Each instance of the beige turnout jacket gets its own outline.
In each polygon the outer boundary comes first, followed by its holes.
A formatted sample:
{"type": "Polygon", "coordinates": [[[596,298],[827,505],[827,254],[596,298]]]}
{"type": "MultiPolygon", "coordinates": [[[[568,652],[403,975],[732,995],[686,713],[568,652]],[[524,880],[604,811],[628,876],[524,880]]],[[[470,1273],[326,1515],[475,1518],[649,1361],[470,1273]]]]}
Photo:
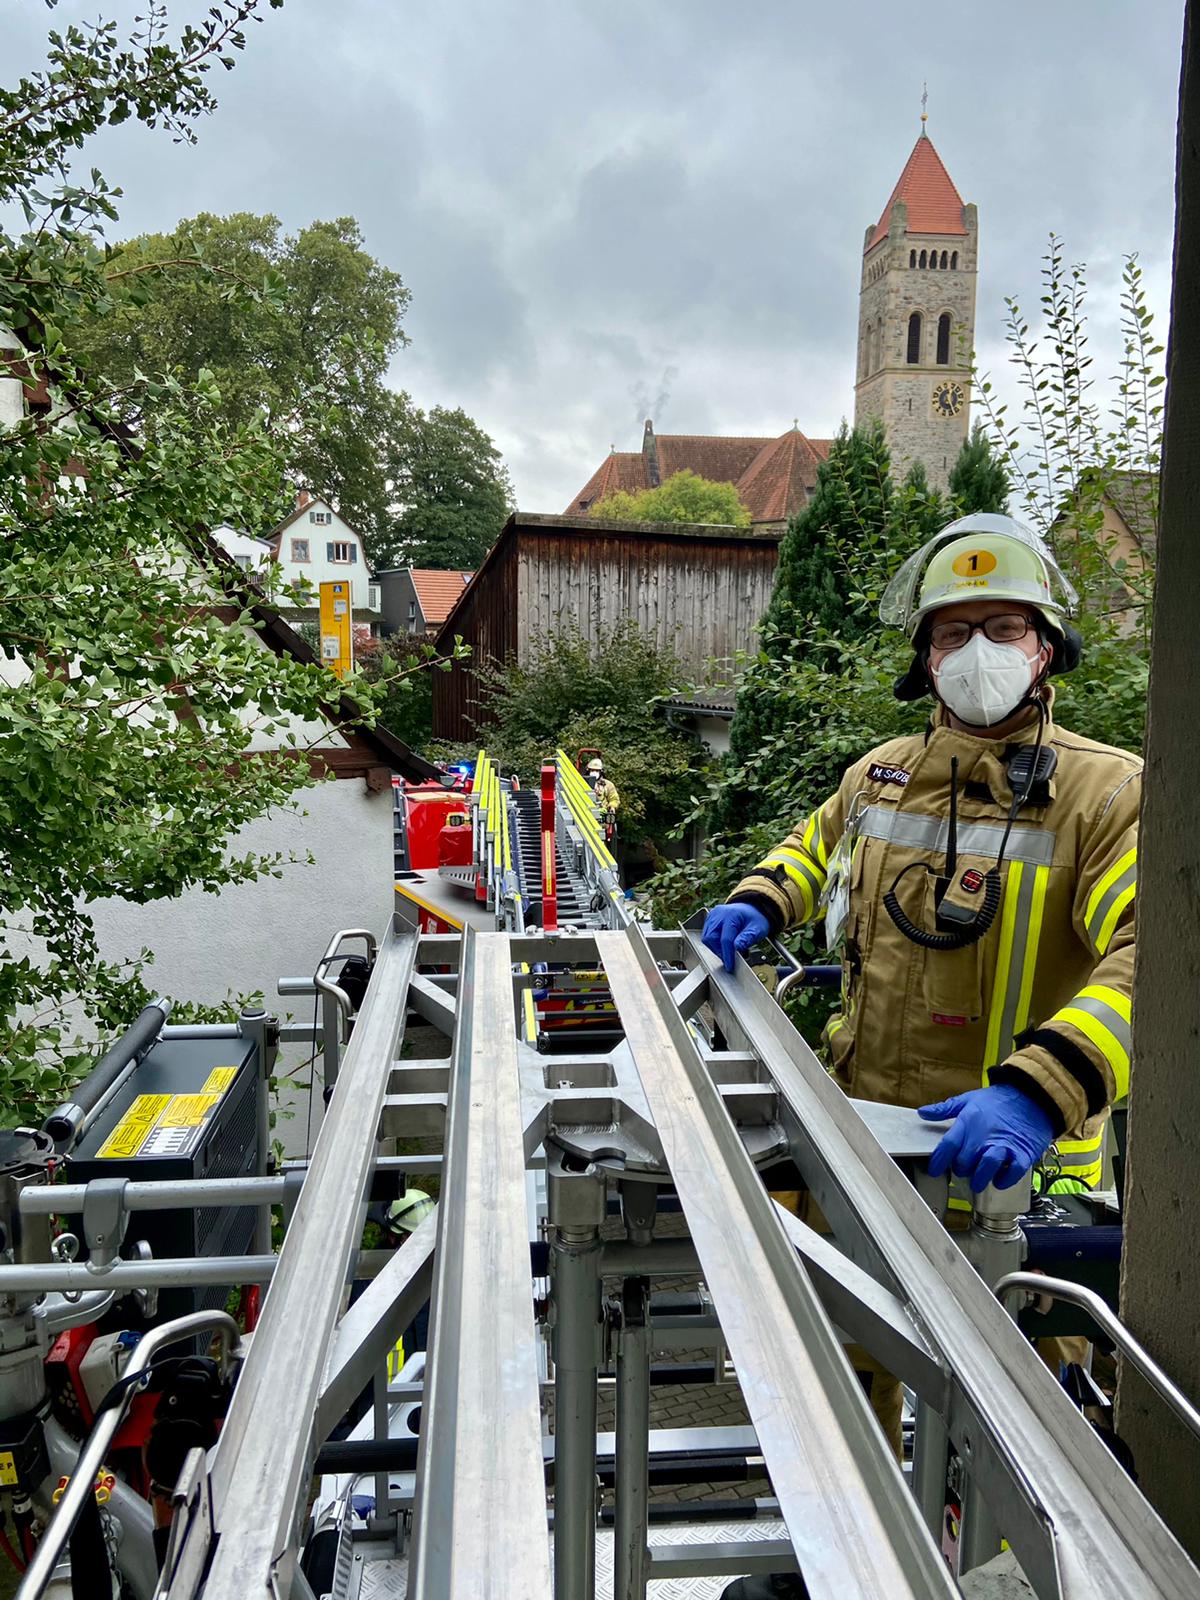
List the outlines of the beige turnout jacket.
{"type": "Polygon", "coordinates": [[[894,885],[901,911],[922,929],[935,930],[935,877],[915,864],[927,863],[946,876],[952,757],[958,757],[958,855],[946,899],[971,911],[983,902],[1012,801],[1005,753],[1037,739],[1036,714],[1004,744],[950,729],[939,706],[926,733],[892,740],[870,752],[847,772],[838,790],[744,878],[729,898],[756,904],[777,931],[825,916],[844,921],[842,1007],[825,1029],[828,1065],[846,1091],[864,1099],[917,1106],[991,1082],[1011,1081],[1046,1106],[1058,1131],[1064,1174],[1095,1183],[1106,1108],[1128,1092],[1140,758],[1047,724],[1043,742],[1057,754],[1057,769],[1014,821],[1001,871],[1002,894],[995,920],[980,942],[958,950],[928,950],[904,937],[882,902],[894,885]]]}

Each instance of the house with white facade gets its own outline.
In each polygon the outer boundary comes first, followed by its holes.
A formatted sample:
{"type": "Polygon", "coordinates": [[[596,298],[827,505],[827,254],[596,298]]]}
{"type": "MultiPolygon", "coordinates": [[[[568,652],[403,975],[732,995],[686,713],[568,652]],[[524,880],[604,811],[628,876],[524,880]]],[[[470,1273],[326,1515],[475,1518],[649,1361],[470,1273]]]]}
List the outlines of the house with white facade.
{"type": "Polygon", "coordinates": [[[245,533],[227,524],[222,524],[213,530],[212,537],[231,557],[241,570],[259,578],[267,586],[269,581],[267,574],[273,560],[273,547],[269,542],[245,533]]]}
{"type": "Polygon", "coordinates": [[[278,601],[281,613],[291,622],[317,622],[319,587],[322,582],[339,580],[351,583],[352,614],[356,641],[378,635],[382,618],[379,586],[370,568],[361,536],[339,514],[331,503],[300,489],[293,511],[269,535],[274,560],[278,565],[278,582],[284,587],[303,583],[311,587],[311,605],[299,607],[280,597],[278,601]]]}

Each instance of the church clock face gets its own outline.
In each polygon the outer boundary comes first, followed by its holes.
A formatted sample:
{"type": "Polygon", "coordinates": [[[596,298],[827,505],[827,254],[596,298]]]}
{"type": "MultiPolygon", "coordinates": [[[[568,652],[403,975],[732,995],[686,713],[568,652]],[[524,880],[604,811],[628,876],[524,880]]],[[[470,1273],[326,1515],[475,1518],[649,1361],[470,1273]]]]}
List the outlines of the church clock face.
{"type": "Polygon", "coordinates": [[[957,416],[961,411],[965,402],[965,393],[961,384],[956,381],[948,380],[935,385],[932,394],[932,408],[935,415],[945,418],[957,416]]]}

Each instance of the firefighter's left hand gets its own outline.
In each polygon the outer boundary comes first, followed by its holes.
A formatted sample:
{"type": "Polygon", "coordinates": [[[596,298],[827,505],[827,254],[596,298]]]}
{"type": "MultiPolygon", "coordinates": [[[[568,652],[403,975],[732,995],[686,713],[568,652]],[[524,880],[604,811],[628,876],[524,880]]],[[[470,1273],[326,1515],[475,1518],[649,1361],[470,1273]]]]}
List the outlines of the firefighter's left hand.
{"type": "Polygon", "coordinates": [[[969,1091],[939,1103],[919,1108],[919,1115],[929,1121],[953,1120],[953,1124],[940,1141],[929,1160],[929,1173],[937,1177],[949,1170],[968,1181],[976,1194],[993,1182],[998,1189],[1011,1188],[1038,1161],[1053,1140],[1054,1130],[1049,1115],[1033,1099],[1011,1084],[1000,1084],[969,1091]]]}

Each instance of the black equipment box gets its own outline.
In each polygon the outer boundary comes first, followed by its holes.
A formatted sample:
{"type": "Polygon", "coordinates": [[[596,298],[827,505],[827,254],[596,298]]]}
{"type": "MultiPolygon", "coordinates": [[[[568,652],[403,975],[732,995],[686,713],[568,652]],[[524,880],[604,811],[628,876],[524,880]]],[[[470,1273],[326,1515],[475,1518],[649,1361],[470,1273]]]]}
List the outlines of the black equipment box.
{"type": "MultiPolygon", "coordinates": [[[[84,1137],[69,1161],[68,1181],[81,1184],[96,1178],[124,1177],[136,1181],[182,1181],[249,1176],[260,1172],[258,1096],[264,1089],[256,1042],[251,1038],[161,1039],[145,1056],[84,1137]]],[[[256,1211],[249,1207],[207,1207],[130,1213],[122,1253],[128,1257],[139,1240],[147,1241],[156,1259],[249,1254],[253,1238],[256,1211]]],[[[160,1290],[157,1322],[193,1311],[223,1307],[231,1285],[160,1290]]],[[[82,1240],[81,1218],[72,1221],[82,1240]]]]}

